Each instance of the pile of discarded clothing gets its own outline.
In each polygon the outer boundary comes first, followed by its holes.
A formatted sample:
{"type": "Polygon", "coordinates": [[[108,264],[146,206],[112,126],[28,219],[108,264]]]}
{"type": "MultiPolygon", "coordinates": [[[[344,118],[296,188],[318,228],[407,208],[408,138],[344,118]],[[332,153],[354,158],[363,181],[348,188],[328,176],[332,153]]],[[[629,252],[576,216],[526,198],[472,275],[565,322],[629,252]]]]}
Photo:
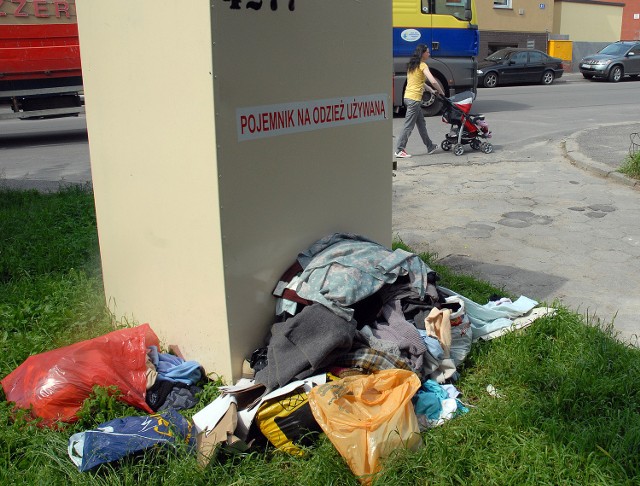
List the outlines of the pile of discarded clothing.
{"type": "Polygon", "coordinates": [[[465,360],[473,341],[481,338],[488,339],[512,327],[514,318],[532,310],[538,303],[523,296],[514,303],[504,298],[485,308],[437,284],[439,276],[416,255],[400,249],[392,251],[364,237],[352,234],[334,234],[320,240],[299,255],[296,261],[283,275],[275,289],[277,322],[272,326],[267,346],[255,351],[250,365],[255,373],[255,381],[264,384],[268,391],[325,370],[340,376],[356,372],[367,373],[392,368],[406,369],[415,372],[421,380],[431,379],[441,383],[454,383],[458,378],[457,367],[465,360]]]}
{"type": "Polygon", "coordinates": [[[212,443],[233,449],[240,447],[244,450],[259,436],[264,436],[275,446],[291,454],[302,455],[303,440],[321,431],[327,435],[362,482],[369,482],[380,467],[380,460],[397,447],[416,449],[421,445],[420,432],[468,412],[455,385],[460,376],[458,370],[477,339],[491,339],[511,330],[527,326],[550,309],[533,309],[538,303],[523,296],[515,301],[499,297],[488,305],[482,306],[438,284],[439,276],[416,255],[401,249],[392,251],[360,235],[337,233],[321,239],[300,254],[275,286],[276,316],[263,347],[255,350],[245,363],[245,377],[233,386],[222,388],[222,396],[193,417],[196,429],[209,448],[200,448],[202,464],[213,448],[212,443]]]}
{"type": "Polygon", "coordinates": [[[421,433],[469,411],[456,387],[460,368],[476,339],[490,339],[527,325],[553,309],[536,308],[537,302],[522,296],[514,302],[500,297],[482,306],[438,284],[439,277],[418,255],[399,249],[393,251],[359,235],[337,233],[321,239],[302,252],[275,285],[275,315],[263,347],[256,349],[246,360],[241,381],[220,388],[221,394],[188,420],[178,412],[195,406],[206,376],[199,364],[176,353],[160,353],[158,339],[147,323],[29,358],[1,382],[8,400],[28,410],[45,425],[74,421],[83,401],[90,396],[94,386],[118,386],[123,401],[149,413],[144,416],[118,418],[70,437],[68,454],[81,472],[154,446],[173,446],[197,455],[199,465],[205,467],[219,451],[242,452],[267,442],[287,453],[300,456],[319,433],[325,433],[361,482],[368,484],[381,467],[381,460],[399,446],[417,450],[422,444],[421,433]]]}
{"type": "Polygon", "coordinates": [[[157,347],[152,345],[147,348],[146,367],[146,394],[145,401],[154,412],[168,409],[181,410],[193,408],[198,402],[196,395],[203,390],[196,385],[204,376],[203,370],[197,361],[187,361],[183,358],[172,354],[159,352],[157,347]]]}

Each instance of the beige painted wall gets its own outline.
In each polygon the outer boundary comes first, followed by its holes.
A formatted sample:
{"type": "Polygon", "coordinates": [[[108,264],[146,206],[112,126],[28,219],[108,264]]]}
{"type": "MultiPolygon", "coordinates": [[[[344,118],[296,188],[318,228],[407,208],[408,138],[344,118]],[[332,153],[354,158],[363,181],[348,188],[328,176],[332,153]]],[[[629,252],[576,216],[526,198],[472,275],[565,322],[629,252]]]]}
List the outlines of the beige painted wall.
{"type": "Polygon", "coordinates": [[[556,2],[555,14],[553,28],[553,33],[567,34],[572,41],[583,42],[612,42],[620,39],[623,8],[619,6],[599,5],[593,5],[581,3],[563,2],[556,2]]]}
{"type": "Polygon", "coordinates": [[[554,0],[512,0],[512,9],[494,8],[492,0],[477,0],[478,24],[481,32],[484,30],[517,32],[540,32],[551,31],[553,23],[554,11],[554,0]],[[544,9],[538,8],[541,3],[545,5],[544,9]],[[519,13],[522,9],[523,13],[519,13]]]}
{"type": "Polygon", "coordinates": [[[239,376],[243,359],[262,343],[273,320],[274,302],[271,293],[279,276],[310,243],[327,234],[341,230],[362,234],[386,245],[391,245],[391,172],[392,122],[389,96],[391,88],[391,3],[383,2],[281,0],[275,12],[266,1],[260,10],[231,9],[232,1],[194,0],[187,5],[163,0],[111,1],[77,0],[92,170],[106,295],[117,316],[150,323],[165,344],[178,344],[187,358],[200,361],[208,372],[218,373],[228,381],[239,376]],[[381,95],[387,103],[387,119],[239,141],[238,131],[239,110],[271,105],[312,105],[315,100],[381,95]]]}

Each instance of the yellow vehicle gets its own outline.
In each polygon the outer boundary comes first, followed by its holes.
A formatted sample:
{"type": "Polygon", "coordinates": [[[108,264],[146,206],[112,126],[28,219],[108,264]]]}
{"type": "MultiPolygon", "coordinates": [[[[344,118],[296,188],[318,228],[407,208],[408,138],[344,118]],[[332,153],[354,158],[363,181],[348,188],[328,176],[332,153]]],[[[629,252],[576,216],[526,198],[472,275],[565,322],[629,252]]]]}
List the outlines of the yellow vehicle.
{"type": "MultiPolygon", "coordinates": [[[[418,44],[425,44],[430,48],[431,56],[427,63],[434,76],[440,81],[448,98],[461,91],[476,91],[477,83],[477,59],[479,43],[479,31],[475,23],[476,17],[475,0],[393,0],[393,53],[394,63],[393,96],[394,108],[397,112],[403,109],[403,94],[406,83],[406,67],[409,59],[418,44]]],[[[442,109],[442,102],[426,91],[422,109],[426,115],[437,115],[442,109]]]]}

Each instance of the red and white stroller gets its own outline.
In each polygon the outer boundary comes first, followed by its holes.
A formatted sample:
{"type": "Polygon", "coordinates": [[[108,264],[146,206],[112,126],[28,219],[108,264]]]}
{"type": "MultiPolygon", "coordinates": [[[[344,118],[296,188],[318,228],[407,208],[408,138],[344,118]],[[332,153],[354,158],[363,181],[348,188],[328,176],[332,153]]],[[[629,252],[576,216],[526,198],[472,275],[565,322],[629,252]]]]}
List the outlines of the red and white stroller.
{"type": "Polygon", "coordinates": [[[442,115],[442,121],[450,125],[450,130],[441,144],[442,150],[449,151],[453,146],[453,151],[456,156],[464,154],[464,145],[469,144],[472,149],[481,151],[488,154],[492,152],[493,148],[492,144],[482,140],[490,138],[492,135],[486,122],[484,115],[470,113],[471,107],[476,95],[471,91],[465,91],[455,95],[450,98],[440,97],[444,104],[442,115]]]}

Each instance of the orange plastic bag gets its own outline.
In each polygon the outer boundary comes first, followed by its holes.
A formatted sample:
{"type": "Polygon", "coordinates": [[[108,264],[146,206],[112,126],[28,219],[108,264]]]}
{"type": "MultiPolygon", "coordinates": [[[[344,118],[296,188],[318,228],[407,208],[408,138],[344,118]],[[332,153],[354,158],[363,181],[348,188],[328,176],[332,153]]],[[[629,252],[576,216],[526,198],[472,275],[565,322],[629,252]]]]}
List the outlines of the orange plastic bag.
{"type": "Polygon", "coordinates": [[[312,389],[309,393],[309,402],[313,414],[320,426],[336,448],[345,459],[352,471],[362,483],[369,484],[380,468],[380,459],[388,456],[395,449],[402,446],[416,451],[422,444],[419,428],[411,399],[421,386],[418,376],[411,371],[398,369],[389,369],[366,375],[353,376],[321,385],[312,389]]]}
{"type": "Polygon", "coordinates": [[[147,323],[137,327],[118,330],[96,338],[29,357],[17,368],[1,381],[7,400],[24,409],[32,408],[32,416],[43,418],[42,425],[52,426],[56,421],[71,422],[77,420],[77,413],[95,385],[106,387],[116,385],[122,393],[121,400],[135,407],[154,413],[145,402],[146,386],[146,348],[152,345],[159,346],[158,338],[147,323]]]}

